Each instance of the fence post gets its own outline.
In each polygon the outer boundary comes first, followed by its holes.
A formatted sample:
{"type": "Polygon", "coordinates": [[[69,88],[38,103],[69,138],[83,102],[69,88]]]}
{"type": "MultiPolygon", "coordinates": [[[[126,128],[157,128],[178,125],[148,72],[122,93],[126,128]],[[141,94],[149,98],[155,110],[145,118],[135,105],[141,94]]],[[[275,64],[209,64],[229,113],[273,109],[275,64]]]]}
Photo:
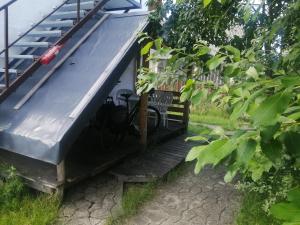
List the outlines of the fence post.
{"type": "Polygon", "coordinates": [[[141,95],[141,100],[139,113],[139,117],[140,135],[140,143],[142,147],[142,151],[145,151],[147,146],[147,118],[148,114],[147,110],[148,102],[148,95],[149,94],[145,93],[141,95]]]}

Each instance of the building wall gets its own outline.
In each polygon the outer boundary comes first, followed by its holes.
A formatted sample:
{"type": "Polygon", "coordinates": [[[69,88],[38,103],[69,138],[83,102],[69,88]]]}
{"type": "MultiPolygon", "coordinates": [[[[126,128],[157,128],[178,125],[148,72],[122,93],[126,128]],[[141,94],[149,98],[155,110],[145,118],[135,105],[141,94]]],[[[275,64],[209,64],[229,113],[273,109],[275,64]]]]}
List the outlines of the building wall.
{"type": "Polygon", "coordinates": [[[136,65],[136,61],[137,60],[133,59],[119,79],[119,83],[114,87],[109,96],[113,97],[116,104],[118,104],[118,100],[116,98],[117,91],[121,89],[129,89],[134,91],[135,89],[135,78],[136,68],[135,70],[136,65]]]}

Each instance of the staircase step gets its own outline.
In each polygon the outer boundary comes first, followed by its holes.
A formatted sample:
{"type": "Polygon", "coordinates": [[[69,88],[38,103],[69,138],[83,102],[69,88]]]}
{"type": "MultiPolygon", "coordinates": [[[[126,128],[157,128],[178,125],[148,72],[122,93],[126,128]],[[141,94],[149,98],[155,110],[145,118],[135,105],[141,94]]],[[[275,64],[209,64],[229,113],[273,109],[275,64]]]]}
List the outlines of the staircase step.
{"type": "MultiPolygon", "coordinates": [[[[80,7],[81,10],[90,10],[94,8],[95,4],[95,2],[93,1],[87,1],[85,2],[81,2],[80,7]]],[[[77,8],[77,3],[70,3],[72,4],[67,4],[61,7],[60,11],[66,11],[75,10],[76,12],[77,8]]]]}
{"type": "MultiPolygon", "coordinates": [[[[77,18],[77,11],[70,11],[66,12],[57,12],[53,14],[48,18],[52,19],[73,19],[77,18]]],[[[85,11],[84,10],[80,10],[80,17],[83,17],[85,15],[85,11]]]]}
{"type": "MultiPolygon", "coordinates": [[[[69,4],[73,3],[77,3],[77,0],[69,0],[68,3],[69,4]]],[[[90,0],[80,0],[81,3],[88,2],[92,1],[90,0]]],[[[93,1],[93,2],[97,2],[98,0],[97,1],[93,1]]]]}
{"type": "MultiPolygon", "coordinates": [[[[29,59],[33,60],[37,58],[38,58],[38,56],[32,55],[9,55],[9,58],[12,59],[29,59]]],[[[0,56],[0,58],[4,58],[4,56],[0,56]]]]}
{"type": "Polygon", "coordinates": [[[28,34],[27,35],[27,36],[34,37],[61,37],[62,35],[62,31],[60,30],[51,30],[47,31],[33,31],[28,34]]]}
{"type": "Polygon", "coordinates": [[[16,47],[38,47],[47,48],[52,44],[48,42],[19,42],[13,45],[16,47]]]}
{"type": "Polygon", "coordinates": [[[6,85],[4,84],[0,84],[0,91],[1,91],[6,88],[6,85]]]}
{"type": "MultiPolygon", "coordinates": [[[[7,71],[11,74],[18,74],[19,71],[15,69],[10,69],[7,71]]],[[[1,67],[0,72],[1,73],[5,73],[5,69],[2,69],[1,67]]]]}
{"type": "Polygon", "coordinates": [[[47,21],[42,22],[44,23],[39,24],[39,27],[55,27],[59,28],[66,27],[72,27],[74,25],[74,21],[72,20],[55,21],[50,21],[51,20],[47,21]]]}

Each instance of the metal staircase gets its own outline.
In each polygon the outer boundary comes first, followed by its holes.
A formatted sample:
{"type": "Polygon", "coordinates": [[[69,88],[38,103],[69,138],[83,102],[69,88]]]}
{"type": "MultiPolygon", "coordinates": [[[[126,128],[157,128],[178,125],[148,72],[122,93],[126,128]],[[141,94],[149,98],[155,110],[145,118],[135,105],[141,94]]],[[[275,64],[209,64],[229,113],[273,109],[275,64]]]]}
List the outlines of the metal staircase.
{"type": "Polygon", "coordinates": [[[106,5],[111,0],[66,0],[40,21],[34,25],[27,31],[14,41],[9,44],[8,29],[9,31],[8,20],[9,7],[18,0],[12,0],[0,8],[0,12],[4,10],[4,49],[0,52],[0,56],[4,63],[4,68],[0,68],[0,103],[24,81],[42,65],[41,58],[45,53],[55,46],[62,45],[94,15],[106,5]],[[23,49],[19,54],[8,54],[12,51],[18,50],[23,49]]]}

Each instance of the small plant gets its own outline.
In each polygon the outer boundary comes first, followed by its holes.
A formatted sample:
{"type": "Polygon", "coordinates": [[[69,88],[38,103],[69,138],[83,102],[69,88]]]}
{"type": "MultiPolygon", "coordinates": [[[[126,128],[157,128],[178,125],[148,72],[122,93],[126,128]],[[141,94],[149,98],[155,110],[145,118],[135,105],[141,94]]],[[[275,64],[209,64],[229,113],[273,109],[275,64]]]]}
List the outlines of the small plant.
{"type": "Polygon", "coordinates": [[[1,165],[0,174],[6,174],[5,178],[2,179],[2,183],[0,183],[0,225],[52,225],[55,221],[57,217],[58,213],[59,205],[58,197],[39,193],[35,192],[26,187],[18,176],[16,176],[16,170],[12,167],[7,168],[2,166],[1,165]]]}

